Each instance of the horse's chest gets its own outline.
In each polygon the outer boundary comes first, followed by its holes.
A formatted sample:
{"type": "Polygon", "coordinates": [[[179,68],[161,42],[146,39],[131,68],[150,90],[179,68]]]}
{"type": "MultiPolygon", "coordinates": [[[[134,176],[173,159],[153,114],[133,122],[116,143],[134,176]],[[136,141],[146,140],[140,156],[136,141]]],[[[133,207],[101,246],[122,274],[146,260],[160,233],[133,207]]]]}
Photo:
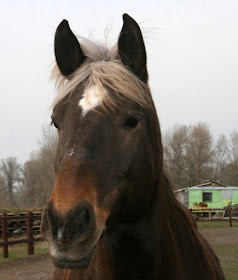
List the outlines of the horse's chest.
{"type": "Polygon", "coordinates": [[[111,254],[116,277],[118,277],[114,279],[133,280],[151,279],[156,279],[156,266],[157,259],[156,255],[158,255],[157,244],[153,236],[150,232],[144,232],[142,233],[136,228],[132,230],[131,227],[121,226],[121,228],[117,228],[117,230],[113,236],[111,244],[112,244],[111,254]]]}

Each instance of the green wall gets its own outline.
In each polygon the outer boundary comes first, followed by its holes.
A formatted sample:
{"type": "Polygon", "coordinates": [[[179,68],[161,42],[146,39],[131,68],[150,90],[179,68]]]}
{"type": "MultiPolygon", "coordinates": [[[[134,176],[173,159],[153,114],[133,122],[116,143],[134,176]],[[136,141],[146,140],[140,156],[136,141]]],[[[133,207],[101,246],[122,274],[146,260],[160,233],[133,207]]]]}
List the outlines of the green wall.
{"type": "Polygon", "coordinates": [[[193,208],[194,206],[195,201],[197,203],[203,202],[202,201],[202,191],[200,190],[189,190],[189,208],[193,208]]]}
{"type": "Polygon", "coordinates": [[[238,204],[238,190],[233,190],[233,195],[232,204],[238,204]]]}
{"type": "Polygon", "coordinates": [[[208,192],[212,193],[212,202],[206,202],[208,206],[208,208],[223,208],[223,207],[228,205],[230,201],[231,203],[232,201],[232,205],[234,204],[238,204],[238,190],[233,190],[233,199],[222,199],[222,190],[207,190],[209,189],[194,190],[190,189],[192,190],[189,190],[189,208],[195,208],[194,203],[198,203],[203,202],[202,196],[202,192],[208,192]]]}

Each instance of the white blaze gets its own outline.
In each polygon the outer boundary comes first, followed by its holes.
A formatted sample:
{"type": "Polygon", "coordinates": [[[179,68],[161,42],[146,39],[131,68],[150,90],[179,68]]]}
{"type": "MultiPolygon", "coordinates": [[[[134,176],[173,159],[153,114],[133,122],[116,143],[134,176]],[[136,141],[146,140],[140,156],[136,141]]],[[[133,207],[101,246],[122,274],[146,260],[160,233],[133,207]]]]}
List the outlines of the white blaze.
{"type": "Polygon", "coordinates": [[[90,87],[85,89],[82,99],[79,101],[79,105],[82,109],[83,115],[84,117],[87,113],[87,112],[101,105],[104,99],[106,94],[105,89],[97,87],[98,86],[94,85],[90,87]]]}
{"type": "Polygon", "coordinates": [[[72,147],[71,150],[69,152],[69,156],[72,156],[74,153],[74,149],[72,147]]]}

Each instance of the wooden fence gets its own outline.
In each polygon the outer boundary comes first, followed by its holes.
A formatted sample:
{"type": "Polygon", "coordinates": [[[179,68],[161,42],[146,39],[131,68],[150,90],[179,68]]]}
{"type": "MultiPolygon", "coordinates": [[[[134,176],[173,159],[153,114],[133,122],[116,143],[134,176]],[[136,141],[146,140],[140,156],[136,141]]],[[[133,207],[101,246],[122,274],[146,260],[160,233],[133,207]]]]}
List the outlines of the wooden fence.
{"type": "Polygon", "coordinates": [[[27,212],[27,214],[22,216],[10,216],[6,214],[8,213],[4,213],[0,216],[0,220],[2,227],[2,242],[0,242],[0,246],[4,247],[3,248],[3,258],[8,258],[8,246],[16,244],[27,243],[27,249],[28,255],[33,255],[34,253],[34,242],[41,240],[43,239],[41,238],[34,238],[34,230],[33,221],[40,220],[41,220],[41,213],[39,213],[27,212]],[[17,221],[26,222],[26,228],[27,238],[18,240],[8,240],[9,230],[13,230],[14,228],[10,226],[9,228],[9,224],[11,222],[15,222],[17,221]]]}
{"type": "MultiPolygon", "coordinates": [[[[3,227],[0,227],[0,231],[2,231],[2,242],[0,242],[0,247],[3,246],[3,258],[8,258],[8,246],[16,244],[27,243],[27,249],[28,255],[34,254],[34,242],[42,240],[42,238],[34,238],[34,229],[39,229],[39,225],[34,227],[33,222],[36,221],[41,221],[42,213],[38,212],[38,213],[29,212],[23,213],[19,216],[7,215],[7,213],[2,213],[0,216],[0,223],[3,227]],[[18,226],[17,228],[21,228],[26,229],[27,238],[18,240],[8,240],[9,232],[14,230],[16,227],[12,227],[12,223],[17,221],[26,223],[26,227],[25,226],[18,226]]],[[[229,222],[230,227],[232,227],[232,221],[238,221],[238,207],[226,207],[224,208],[203,208],[189,209],[198,221],[220,221],[229,222]],[[207,217],[200,217],[200,215],[205,213],[207,217]]]]}
{"type": "Polygon", "coordinates": [[[193,208],[189,209],[194,216],[197,221],[218,221],[229,222],[229,226],[232,227],[232,221],[238,221],[238,207],[233,207],[215,208],[211,208],[201,207],[199,208],[193,208]],[[202,216],[203,214],[203,218],[202,216]]]}

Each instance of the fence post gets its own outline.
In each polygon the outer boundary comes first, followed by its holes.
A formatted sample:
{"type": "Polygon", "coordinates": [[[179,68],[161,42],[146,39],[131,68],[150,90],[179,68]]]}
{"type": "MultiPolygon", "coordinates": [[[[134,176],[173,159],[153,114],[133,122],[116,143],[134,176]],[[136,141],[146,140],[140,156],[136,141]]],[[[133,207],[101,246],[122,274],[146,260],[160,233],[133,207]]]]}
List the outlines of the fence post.
{"type": "Polygon", "coordinates": [[[33,235],[33,213],[31,212],[27,212],[27,243],[28,251],[28,255],[33,255],[34,253],[33,235]]]}
{"type": "Polygon", "coordinates": [[[231,214],[232,208],[229,208],[229,223],[231,228],[232,226],[232,212],[231,214]]]}
{"type": "Polygon", "coordinates": [[[2,213],[2,239],[4,243],[5,241],[5,244],[3,244],[3,258],[8,258],[8,247],[7,240],[8,242],[7,229],[7,220],[3,218],[6,217],[7,217],[7,213],[2,213]]]}
{"type": "Polygon", "coordinates": [[[209,220],[212,220],[211,209],[209,209],[209,220]]]}

